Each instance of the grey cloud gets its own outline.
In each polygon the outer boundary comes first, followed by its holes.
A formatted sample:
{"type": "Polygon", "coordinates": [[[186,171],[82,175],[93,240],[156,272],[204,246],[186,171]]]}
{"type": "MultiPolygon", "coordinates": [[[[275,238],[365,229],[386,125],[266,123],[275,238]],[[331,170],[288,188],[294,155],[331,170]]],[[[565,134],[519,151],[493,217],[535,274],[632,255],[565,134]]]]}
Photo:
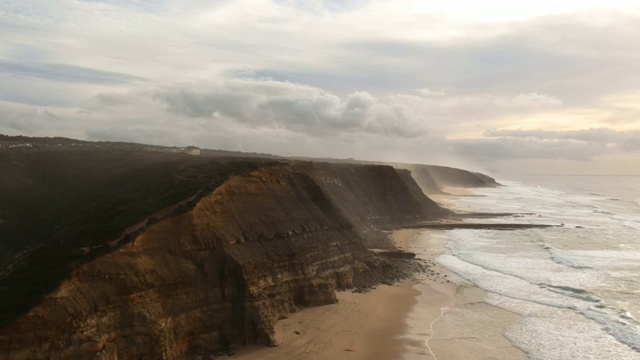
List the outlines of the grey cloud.
{"type": "Polygon", "coordinates": [[[257,71],[259,75],[281,80],[305,83],[335,91],[349,91],[357,86],[379,92],[390,93],[404,91],[409,88],[445,88],[474,93],[490,92],[503,94],[529,92],[544,92],[556,95],[586,96],[604,89],[587,89],[587,93],[575,94],[565,86],[550,82],[563,78],[574,78],[578,69],[572,56],[554,53],[549,50],[529,48],[526,41],[488,40],[484,42],[461,41],[449,44],[441,44],[430,42],[411,42],[399,40],[362,40],[345,43],[335,56],[336,60],[331,69],[322,71],[318,69],[273,69],[257,71]]]}
{"type": "Polygon", "coordinates": [[[106,4],[119,7],[125,7],[148,12],[157,12],[163,9],[169,2],[169,0],[138,1],[122,0],[83,0],[90,3],[97,3],[106,4]]]}
{"type": "Polygon", "coordinates": [[[344,44],[344,55],[354,59],[344,65],[345,82],[355,82],[371,73],[373,84],[383,90],[397,91],[402,87],[417,87],[463,89],[469,92],[486,92],[507,94],[533,92],[550,94],[561,98],[571,105],[587,103],[605,94],[637,88],[640,78],[640,45],[627,40],[640,37],[640,16],[605,11],[596,15],[568,15],[538,18],[512,26],[511,32],[482,37],[469,36],[449,41],[414,40],[410,41],[401,39],[349,42],[344,44]]]}
{"type": "Polygon", "coordinates": [[[564,159],[580,161],[588,161],[598,156],[612,152],[604,146],[598,144],[581,142],[565,141],[546,141],[531,139],[507,138],[497,138],[495,139],[467,139],[450,141],[449,146],[453,153],[468,158],[474,159],[485,162],[493,162],[503,160],[508,160],[519,159],[523,160],[538,159],[564,159]]]}
{"type": "Polygon", "coordinates": [[[6,1],[0,2],[0,28],[4,28],[22,32],[27,31],[51,29],[60,24],[64,19],[64,12],[61,12],[56,6],[57,1],[49,1],[35,0],[30,2],[16,1],[11,1],[10,5],[6,1]]]}
{"type": "Polygon", "coordinates": [[[217,119],[227,117],[249,126],[260,127],[282,128],[317,136],[329,136],[341,131],[391,135],[405,138],[423,136],[431,130],[445,131],[455,124],[472,121],[480,121],[511,113],[531,113],[556,109],[562,106],[562,101],[546,94],[527,93],[508,97],[485,95],[459,94],[443,92],[435,93],[423,88],[408,94],[401,94],[379,98],[362,91],[339,96],[317,87],[267,79],[254,79],[246,77],[215,84],[193,84],[166,88],[155,93],[155,98],[164,104],[169,112],[184,116],[217,119]]]}
{"type": "Polygon", "coordinates": [[[618,131],[606,128],[590,128],[590,129],[567,131],[533,130],[491,130],[485,132],[485,136],[489,137],[508,138],[516,138],[536,140],[540,141],[551,140],[579,141],[580,142],[596,144],[603,146],[618,147],[619,149],[631,151],[640,149],[637,144],[640,144],[640,130],[628,131],[618,131]]]}
{"type": "Polygon", "coordinates": [[[249,107],[253,107],[251,95],[228,93],[213,90],[209,92],[194,89],[172,88],[174,89],[160,90],[155,94],[155,98],[165,103],[169,112],[190,117],[204,117],[208,118],[216,116],[218,114],[224,114],[248,123],[253,122],[257,123],[259,119],[252,117],[249,107]]]}
{"type": "Polygon", "coordinates": [[[58,100],[50,97],[49,98],[41,96],[34,96],[33,94],[26,92],[11,91],[8,89],[0,89],[0,100],[31,105],[38,106],[49,106],[58,104],[58,100]]]}
{"type": "Polygon", "coordinates": [[[194,85],[185,87],[165,89],[156,93],[155,98],[165,104],[169,112],[186,116],[212,118],[228,117],[249,126],[256,127],[282,128],[315,136],[329,136],[341,131],[353,132],[358,131],[407,137],[418,136],[425,133],[425,129],[418,127],[411,115],[401,105],[385,103],[365,92],[356,92],[344,97],[339,97],[316,87],[270,80],[234,79],[217,85],[194,85]]]}
{"type": "Polygon", "coordinates": [[[434,91],[427,89],[419,89],[413,93],[388,96],[393,102],[405,105],[409,110],[429,122],[432,126],[437,124],[441,128],[451,128],[459,124],[467,124],[471,126],[478,126],[484,121],[490,120],[507,115],[516,114],[520,115],[559,110],[564,106],[562,100],[546,94],[529,93],[512,96],[503,96],[488,94],[479,94],[459,93],[444,91],[434,91]]]}
{"type": "Polygon", "coordinates": [[[589,161],[599,156],[640,151],[640,131],[618,131],[606,128],[593,128],[584,130],[566,131],[534,130],[493,130],[484,132],[485,138],[475,139],[452,140],[448,142],[448,147],[456,154],[486,162],[493,162],[502,160],[559,159],[582,161],[589,161]]]}
{"type": "MultiPolygon", "coordinates": [[[[370,42],[366,44],[348,44],[349,49],[355,47],[364,52],[362,63],[349,69],[351,73],[347,78],[356,78],[367,73],[374,74],[375,81],[383,88],[389,86],[400,87],[407,86],[418,87],[463,89],[470,92],[516,93],[525,92],[543,92],[569,98],[584,97],[596,92],[600,93],[604,88],[587,89],[581,94],[574,94],[575,89],[558,83],[558,79],[573,81],[577,75],[587,77],[582,80],[588,80],[596,74],[585,74],[578,69],[582,66],[576,63],[577,59],[565,54],[554,53],[552,49],[539,49],[531,47],[527,40],[498,39],[477,43],[459,42],[443,45],[427,43],[390,43],[370,42]],[[365,58],[375,58],[376,62],[366,62],[365,58]],[[389,70],[395,64],[393,71],[389,70]]],[[[636,67],[632,63],[628,67],[636,67]]]]}
{"type": "Polygon", "coordinates": [[[185,143],[184,139],[174,130],[166,128],[147,127],[139,126],[129,126],[125,127],[114,127],[103,129],[90,129],[86,131],[86,135],[89,140],[96,141],[119,141],[158,145],[163,145],[181,143],[185,143]]]}
{"type": "Polygon", "coordinates": [[[356,65],[348,64],[335,64],[340,68],[329,71],[322,71],[315,69],[292,70],[288,69],[265,69],[254,72],[255,77],[270,78],[280,81],[307,84],[329,90],[333,92],[347,94],[353,91],[354,87],[380,92],[391,92],[428,86],[435,82],[426,81],[424,73],[420,74],[414,73],[405,68],[395,68],[391,73],[381,64],[373,64],[364,62],[356,65]]]}
{"type": "Polygon", "coordinates": [[[30,62],[17,62],[6,60],[0,60],[0,73],[17,76],[29,77],[45,79],[64,82],[81,83],[106,84],[120,84],[144,80],[143,78],[126,74],[83,67],[73,65],[30,62]]]}
{"type": "Polygon", "coordinates": [[[101,106],[108,106],[112,107],[125,105],[129,104],[134,103],[135,99],[132,99],[132,94],[128,94],[122,95],[124,94],[106,93],[100,93],[95,96],[97,103],[101,106]]]}
{"type": "Polygon", "coordinates": [[[49,110],[44,110],[36,108],[22,109],[14,109],[0,103],[0,132],[13,132],[17,131],[26,134],[41,134],[59,127],[63,127],[68,124],[63,123],[60,118],[56,114],[49,110]]]}
{"type": "Polygon", "coordinates": [[[282,5],[294,7],[298,9],[306,11],[319,12],[327,11],[330,12],[341,12],[354,10],[360,8],[369,4],[370,0],[276,0],[275,2],[282,5]]]}
{"type": "MultiPolygon", "coordinates": [[[[218,41],[212,46],[245,53],[248,46],[252,54],[260,53],[266,60],[252,68],[255,76],[316,86],[341,96],[362,89],[375,94],[393,94],[417,88],[444,89],[474,94],[490,93],[505,96],[522,93],[536,93],[547,94],[562,99],[567,106],[593,105],[593,102],[604,95],[636,89],[640,79],[640,46],[628,39],[640,38],[640,15],[604,11],[595,15],[566,15],[536,18],[530,20],[506,24],[465,26],[456,38],[413,38],[393,37],[393,33],[383,36],[375,32],[343,39],[329,32],[321,50],[309,48],[318,42],[313,33],[307,40],[304,31],[298,36],[284,37],[276,31],[273,38],[247,44],[243,39],[230,37],[230,44],[218,41]]],[[[428,33],[429,25],[411,23],[417,29],[428,33]]]]}
{"type": "Polygon", "coordinates": [[[621,148],[626,151],[636,152],[640,152],[640,136],[634,136],[636,137],[631,137],[627,139],[621,144],[621,148]]]}

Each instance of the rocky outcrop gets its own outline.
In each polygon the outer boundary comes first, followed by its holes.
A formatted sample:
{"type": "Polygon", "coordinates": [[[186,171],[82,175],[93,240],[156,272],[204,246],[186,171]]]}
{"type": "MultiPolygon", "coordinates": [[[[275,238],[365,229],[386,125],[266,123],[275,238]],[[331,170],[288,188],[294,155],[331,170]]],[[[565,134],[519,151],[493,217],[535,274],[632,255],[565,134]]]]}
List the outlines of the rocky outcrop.
{"type": "Polygon", "coordinates": [[[447,214],[420,192],[408,172],[396,170],[388,166],[297,163],[266,164],[256,170],[232,177],[213,190],[194,198],[187,209],[182,206],[144,223],[111,250],[77,263],[70,275],[36,306],[0,331],[0,359],[188,359],[200,356],[209,356],[234,344],[274,344],[273,323],[302,308],[335,302],[334,289],[351,287],[355,275],[367,269],[379,267],[386,261],[367,249],[367,238],[374,227],[406,225],[447,214]]]}

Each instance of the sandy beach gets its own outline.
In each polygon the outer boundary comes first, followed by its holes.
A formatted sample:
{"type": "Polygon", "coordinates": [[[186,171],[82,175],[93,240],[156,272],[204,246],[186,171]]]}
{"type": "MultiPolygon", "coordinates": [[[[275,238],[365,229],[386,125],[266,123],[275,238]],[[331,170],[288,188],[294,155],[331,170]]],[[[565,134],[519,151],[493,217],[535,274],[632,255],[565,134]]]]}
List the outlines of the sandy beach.
{"type": "MultiPolygon", "coordinates": [[[[416,283],[409,280],[392,286],[382,285],[366,293],[356,293],[349,291],[343,291],[336,293],[339,303],[306,309],[276,323],[276,335],[279,346],[274,348],[256,347],[241,348],[237,354],[227,358],[243,360],[264,359],[354,359],[384,360],[401,358],[407,351],[415,340],[402,335],[408,330],[404,321],[417,303],[416,297],[426,295],[415,289],[416,283]]],[[[440,315],[440,308],[445,307],[452,301],[455,285],[431,281],[433,288],[425,289],[434,317],[440,315]]],[[[408,250],[412,239],[418,234],[419,230],[408,229],[394,232],[392,238],[399,248],[408,250]]],[[[429,281],[426,277],[422,282],[429,281]]]]}
{"type": "Polygon", "coordinates": [[[403,229],[393,232],[392,238],[399,249],[417,252],[420,259],[430,264],[430,271],[418,275],[414,281],[409,280],[392,286],[382,285],[366,293],[344,291],[336,293],[339,303],[306,309],[276,323],[276,335],[279,346],[274,348],[256,347],[241,348],[238,353],[227,358],[242,360],[310,359],[425,360],[437,360],[526,359],[525,354],[510,344],[502,335],[504,329],[516,320],[517,316],[506,311],[482,303],[483,291],[465,282],[434,261],[445,249],[443,233],[436,230],[403,229]]]}
{"type": "MultiPolygon", "coordinates": [[[[400,338],[405,342],[399,357],[388,359],[420,360],[424,359],[445,360],[480,360],[497,359],[526,360],[527,356],[520,350],[514,347],[503,335],[505,329],[518,319],[518,316],[502,309],[491,306],[483,302],[484,292],[480,289],[453,274],[437,262],[432,268],[439,276],[435,277],[426,275],[419,277],[414,286],[420,293],[413,308],[404,321],[406,327],[400,338]]],[[[445,251],[446,244],[444,232],[431,230],[427,232],[420,232],[413,238],[411,249],[419,254],[420,258],[433,259],[445,251]]]]}
{"type": "Polygon", "coordinates": [[[349,291],[337,292],[339,303],[306,309],[278,322],[276,326],[277,340],[280,345],[274,348],[254,347],[244,348],[236,355],[228,357],[232,359],[362,359],[393,359],[401,346],[394,336],[403,332],[405,317],[415,303],[418,292],[412,288],[412,282],[406,282],[393,286],[381,286],[367,293],[353,293],[349,291]]]}

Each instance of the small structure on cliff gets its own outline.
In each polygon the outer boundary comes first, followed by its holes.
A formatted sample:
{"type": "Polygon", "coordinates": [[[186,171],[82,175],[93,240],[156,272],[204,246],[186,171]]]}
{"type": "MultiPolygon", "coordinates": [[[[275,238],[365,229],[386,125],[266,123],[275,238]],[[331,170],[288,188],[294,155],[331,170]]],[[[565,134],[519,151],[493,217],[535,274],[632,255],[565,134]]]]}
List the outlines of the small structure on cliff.
{"type": "Polygon", "coordinates": [[[198,156],[202,153],[201,152],[200,148],[193,146],[189,146],[184,149],[185,153],[191,155],[198,156]]]}

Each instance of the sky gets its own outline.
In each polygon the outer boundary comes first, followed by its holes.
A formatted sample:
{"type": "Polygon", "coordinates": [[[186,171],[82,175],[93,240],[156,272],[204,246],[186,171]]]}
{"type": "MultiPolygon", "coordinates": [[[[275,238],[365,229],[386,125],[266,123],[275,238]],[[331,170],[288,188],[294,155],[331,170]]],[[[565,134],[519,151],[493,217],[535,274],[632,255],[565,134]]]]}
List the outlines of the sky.
{"type": "Polygon", "coordinates": [[[570,1],[494,1],[256,0],[0,0],[0,134],[36,136],[62,136],[97,141],[126,141],[289,155],[425,163],[456,166],[492,173],[640,174],[640,1],[597,0],[570,1]]]}

